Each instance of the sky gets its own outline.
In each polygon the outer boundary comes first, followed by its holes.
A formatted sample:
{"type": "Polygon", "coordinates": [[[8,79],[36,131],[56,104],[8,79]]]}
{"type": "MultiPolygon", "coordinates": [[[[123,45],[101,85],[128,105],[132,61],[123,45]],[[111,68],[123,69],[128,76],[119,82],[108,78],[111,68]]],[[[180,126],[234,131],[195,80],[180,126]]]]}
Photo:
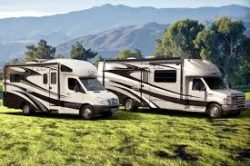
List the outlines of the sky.
{"type": "Polygon", "coordinates": [[[148,6],[159,8],[187,7],[192,8],[207,6],[213,6],[215,7],[228,5],[232,4],[236,4],[250,7],[250,0],[0,0],[0,18],[16,17],[27,16],[37,16],[52,15],[60,13],[66,13],[71,11],[75,11],[87,9],[96,6],[100,6],[105,4],[109,4],[116,5],[121,4],[133,7],[148,6]]]}

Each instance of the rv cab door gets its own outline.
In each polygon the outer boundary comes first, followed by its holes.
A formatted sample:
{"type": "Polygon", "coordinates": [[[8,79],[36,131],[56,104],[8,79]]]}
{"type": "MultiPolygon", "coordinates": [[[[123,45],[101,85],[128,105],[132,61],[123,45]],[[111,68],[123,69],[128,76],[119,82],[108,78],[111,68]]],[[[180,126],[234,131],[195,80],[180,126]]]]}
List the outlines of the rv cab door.
{"type": "Polygon", "coordinates": [[[199,78],[193,78],[195,79],[190,79],[189,83],[188,92],[188,97],[187,108],[186,106],[187,111],[198,112],[205,112],[206,106],[207,94],[205,85],[201,79],[199,78]]]}

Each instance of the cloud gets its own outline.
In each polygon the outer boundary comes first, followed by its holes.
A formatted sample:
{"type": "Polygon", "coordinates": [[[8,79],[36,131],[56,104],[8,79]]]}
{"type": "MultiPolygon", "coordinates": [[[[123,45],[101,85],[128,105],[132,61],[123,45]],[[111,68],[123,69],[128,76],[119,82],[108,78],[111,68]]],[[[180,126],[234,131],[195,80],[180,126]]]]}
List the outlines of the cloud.
{"type": "Polygon", "coordinates": [[[3,18],[19,17],[31,16],[38,17],[43,16],[52,15],[52,13],[41,12],[37,11],[0,11],[0,19],[3,18]]]}

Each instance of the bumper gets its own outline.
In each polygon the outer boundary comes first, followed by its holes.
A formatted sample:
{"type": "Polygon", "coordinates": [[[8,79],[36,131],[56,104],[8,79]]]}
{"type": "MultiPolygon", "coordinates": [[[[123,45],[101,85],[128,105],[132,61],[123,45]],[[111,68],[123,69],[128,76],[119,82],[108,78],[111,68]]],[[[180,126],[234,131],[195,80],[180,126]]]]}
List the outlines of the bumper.
{"type": "Polygon", "coordinates": [[[247,109],[247,105],[246,104],[240,105],[235,105],[231,104],[233,105],[222,105],[223,112],[224,114],[235,113],[241,111],[243,111],[247,109]]]}
{"type": "Polygon", "coordinates": [[[94,108],[96,114],[107,112],[113,112],[113,113],[117,111],[119,106],[105,106],[97,105],[92,107],[94,108]]]}

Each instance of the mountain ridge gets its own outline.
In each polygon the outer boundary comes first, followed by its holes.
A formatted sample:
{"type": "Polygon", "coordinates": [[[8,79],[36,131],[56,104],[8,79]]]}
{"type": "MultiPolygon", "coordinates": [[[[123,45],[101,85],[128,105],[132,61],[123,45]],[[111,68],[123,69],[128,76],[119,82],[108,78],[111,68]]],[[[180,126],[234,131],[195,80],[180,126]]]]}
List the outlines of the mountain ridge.
{"type": "Polygon", "coordinates": [[[50,16],[36,17],[30,17],[10,18],[0,19],[0,48],[1,60],[8,61],[14,58],[22,57],[24,53],[25,45],[30,44],[36,44],[39,39],[45,39],[50,44],[56,46],[66,42],[71,41],[81,36],[100,33],[108,29],[112,29],[124,26],[136,25],[141,24],[146,24],[150,22],[154,22],[158,24],[169,24],[181,19],[187,19],[185,18],[193,19],[205,22],[210,22],[221,16],[226,16],[234,18],[234,19],[249,20],[249,14],[250,8],[245,6],[233,5],[218,7],[185,8],[165,8],[143,7],[131,7],[123,5],[106,5],[102,6],[99,6],[84,10],[71,12],[64,14],[58,14],[50,16]]]}

